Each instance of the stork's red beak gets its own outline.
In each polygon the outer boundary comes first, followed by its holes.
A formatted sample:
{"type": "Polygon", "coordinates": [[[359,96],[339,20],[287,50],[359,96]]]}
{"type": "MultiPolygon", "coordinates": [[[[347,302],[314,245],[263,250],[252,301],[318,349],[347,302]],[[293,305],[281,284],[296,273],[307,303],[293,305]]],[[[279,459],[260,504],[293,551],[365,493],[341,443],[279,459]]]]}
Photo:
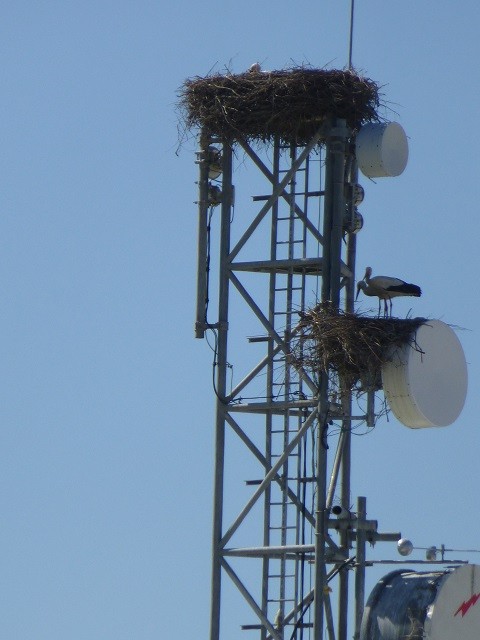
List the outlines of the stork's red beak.
{"type": "Polygon", "coordinates": [[[361,289],[360,286],[357,285],[357,291],[355,299],[356,301],[358,298],[358,296],[361,289]]]}

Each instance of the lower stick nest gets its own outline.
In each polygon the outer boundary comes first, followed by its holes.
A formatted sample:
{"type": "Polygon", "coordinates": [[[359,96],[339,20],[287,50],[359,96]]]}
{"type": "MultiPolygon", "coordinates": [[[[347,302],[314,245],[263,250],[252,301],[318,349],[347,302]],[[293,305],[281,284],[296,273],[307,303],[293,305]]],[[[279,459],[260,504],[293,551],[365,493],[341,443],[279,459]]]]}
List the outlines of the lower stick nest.
{"type": "Polygon", "coordinates": [[[428,321],[424,318],[405,319],[389,318],[371,318],[352,313],[342,312],[327,304],[321,304],[301,315],[300,329],[292,343],[292,360],[297,366],[301,366],[316,377],[322,372],[336,373],[346,386],[350,388],[356,387],[362,390],[381,388],[381,366],[390,360],[394,349],[408,344],[420,351],[415,341],[415,333],[419,326],[428,321]]]}

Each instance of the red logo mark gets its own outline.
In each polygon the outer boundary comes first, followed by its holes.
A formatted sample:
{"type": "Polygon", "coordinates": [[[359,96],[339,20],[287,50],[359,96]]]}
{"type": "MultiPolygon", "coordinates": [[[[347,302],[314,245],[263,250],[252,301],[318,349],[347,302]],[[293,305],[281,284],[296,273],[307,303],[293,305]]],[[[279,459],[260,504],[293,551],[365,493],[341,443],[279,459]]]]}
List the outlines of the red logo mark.
{"type": "Polygon", "coordinates": [[[474,606],[480,598],[480,593],[474,595],[468,600],[464,601],[457,610],[453,616],[457,616],[457,614],[461,613],[462,618],[466,615],[470,608],[474,606]]]}

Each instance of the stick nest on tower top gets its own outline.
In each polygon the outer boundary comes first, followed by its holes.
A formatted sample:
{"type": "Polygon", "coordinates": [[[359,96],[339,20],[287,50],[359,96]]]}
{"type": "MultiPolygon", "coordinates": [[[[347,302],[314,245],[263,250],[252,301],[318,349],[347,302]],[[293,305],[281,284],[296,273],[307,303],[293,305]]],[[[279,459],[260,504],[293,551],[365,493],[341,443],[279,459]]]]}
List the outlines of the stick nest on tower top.
{"type": "Polygon", "coordinates": [[[301,316],[301,330],[294,340],[292,347],[292,361],[315,375],[323,371],[336,373],[345,385],[349,388],[356,386],[361,390],[381,388],[381,366],[392,359],[392,350],[396,347],[402,347],[408,344],[413,348],[422,351],[415,341],[415,331],[428,320],[424,318],[405,319],[391,318],[371,318],[337,310],[328,304],[320,304],[301,316]]]}
{"type": "Polygon", "coordinates": [[[249,141],[271,142],[277,135],[283,143],[306,144],[329,117],[345,119],[349,128],[355,131],[365,122],[376,122],[380,120],[377,110],[380,104],[378,85],[371,80],[360,76],[351,70],[329,70],[298,67],[291,69],[267,72],[248,72],[240,74],[217,75],[188,79],[180,90],[180,105],[186,129],[201,127],[207,134],[234,140],[241,137],[249,141]]]}

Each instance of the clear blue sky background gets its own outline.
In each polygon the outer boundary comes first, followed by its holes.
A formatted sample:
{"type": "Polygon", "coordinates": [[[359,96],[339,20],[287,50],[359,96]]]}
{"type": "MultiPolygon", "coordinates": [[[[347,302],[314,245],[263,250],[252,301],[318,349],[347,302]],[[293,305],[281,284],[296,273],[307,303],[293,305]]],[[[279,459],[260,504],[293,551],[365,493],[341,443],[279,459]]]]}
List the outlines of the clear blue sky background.
{"type": "MultiPolygon", "coordinates": [[[[208,628],[214,397],[211,386],[211,353],[204,341],[193,340],[196,236],[195,140],[186,140],[178,157],[176,91],[187,77],[206,74],[212,69],[241,72],[257,59],[269,70],[302,63],[341,69],[347,63],[349,2],[205,2],[18,0],[0,8],[0,476],[0,637],[18,640],[151,640],[161,638],[207,638],[208,628]]],[[[370,264],[375,271],[418,283],[425,293],[421,300],[399,302],[396,313],[413,312],[464,327],[459,334],[469,362],[470,388],[466,408],[453,427],[412,432],[392,420],[381,422],[370,435],[354,440],[354,495],[367,495],[369,512],[384,531],[400,530],[419,546],[444,543],[457,548],[479,548],[478,449],[479,320],[478,283],[479,159],[480,46],[478,2],[357,0],[353,59],[356,68],[379,83],[395,115],[410,137],[410,162],[404,174],[395,180],[362,181],[367,193],[361,209],[366,224],[359,237],[357,271],[370,264]]],[[[379,557],[395,557],[395,548],[375,549],[379,557]]]]}

